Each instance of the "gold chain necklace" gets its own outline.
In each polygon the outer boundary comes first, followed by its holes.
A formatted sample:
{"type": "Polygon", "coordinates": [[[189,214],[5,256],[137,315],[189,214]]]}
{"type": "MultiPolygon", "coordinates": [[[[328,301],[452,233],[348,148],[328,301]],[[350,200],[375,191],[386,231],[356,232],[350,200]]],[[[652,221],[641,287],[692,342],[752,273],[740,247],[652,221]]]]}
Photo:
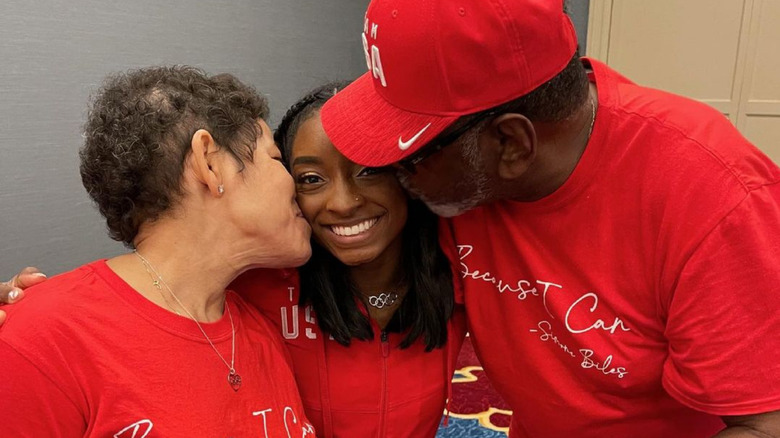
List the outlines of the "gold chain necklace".
{"type": "MultiPolygon", "coordinates": [[[[231,311],[226,300],[223,305],[226,307],[231,326],[232,340],[231,360],[229,364],[215,346],[198,321],[174,293],[151,263],[147,260],[136,250],[134,252],[139,258],[147,271],[154,272],[157,279],[152,282],[161,294],[161,285],[165,287],[170,294],[197,326],[214,351],[227,367],[229,371],[227,378],[229,384],[234,391],[238,391],[242,383],[241,376],[235,371],[235,329],[231,311]]],[[[164,295],[163,298],[167,304],[164,295]]]]}
{"type": "Polygon", "coordinates": [[[596,109],[595,104],[592,98],[589,98],[589,102],[591,107],[591,121],[590,121],[588,133],[587,138],[590,139],[593,129],[595,122],[596,113],[596,109]]]}
{"type": "Polygon", "coordinates": [[[146,271],[153,283],[153,285],[156,289],[161,298],[167,307],[173,312],[180,316],[181,314],[169,301],[167,297],[163,294],[160,280],[156,276],[150,269],[150,265],[146,265],[148,263],[142,262],[146,271]]]}

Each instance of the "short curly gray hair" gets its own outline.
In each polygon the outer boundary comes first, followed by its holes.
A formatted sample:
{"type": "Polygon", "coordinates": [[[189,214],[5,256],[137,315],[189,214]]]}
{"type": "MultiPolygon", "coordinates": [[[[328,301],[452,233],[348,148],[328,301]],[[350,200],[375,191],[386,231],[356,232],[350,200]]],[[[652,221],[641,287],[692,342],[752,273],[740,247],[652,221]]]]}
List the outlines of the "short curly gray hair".
{"type": "Polygon", "coordinates": [[[268,118],[267,101],[253,89],[229,74],[210,76],[200,70],[185,66],[143,68],[110,76],[92,101],[85,127],[85,142],[80,151],[80,172],[84,186],[106,220],[110,237],[131,247],[142,223],[157,219],[183,195],[181,184],[184,163],[190,149],[191,138],[199,128],[209,131],[219,146],[226,149],[242,164],[247,160],[252,161],[257,135],[257,120],[268,118]]]}

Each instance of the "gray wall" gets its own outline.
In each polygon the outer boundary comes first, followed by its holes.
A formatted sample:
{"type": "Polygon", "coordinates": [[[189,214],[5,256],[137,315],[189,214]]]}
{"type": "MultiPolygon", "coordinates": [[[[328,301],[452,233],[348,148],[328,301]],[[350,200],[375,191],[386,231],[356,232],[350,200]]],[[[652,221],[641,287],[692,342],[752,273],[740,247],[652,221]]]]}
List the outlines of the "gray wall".
{"type": "Polygon", "coordinates": [[[155,64],[191,64],[213,73],[229,71],[270,97],[274,123],[278,122],[284,111],[301,93],[325,80],[355,77],[366,70],[359,37],[368,0],[239,0],[228,1],[142,0],[120,1],[92,0],[3,0],[0,15],[0,281],[8,278],[25,264],[37,265],[48,273],[58,273],[100,257],[113,256],[124,249],[106,236],[104,224],[80,185],[77,155],[88,97],[108,72],[155,64]]]}
{"type": "Polygon", "coordinates": [[[579,46],[581,55],[584,56],[587,42],[587,27],[589,14],[588,13],[590,0],[567,0],[566,2],[567,8],[577,31],[579,46]]]}
{"type": "MultiPolygon", "coordinates": [[[[0,16],[0,281],[8,278],[26,264],[35,265],[52,275],[101,257],[108,257],[123,251],[122,246],[106,237],[104,224],[84,192],[79,179],[77,152],[88,97],[108,72],[155,64],[191,64],[213,72],[231,72],[269,96],[272,107],[272,125],[279,120],[284,110],[306,90],[326,80],[356,77],[365,70],[359,35],[368,0],[236,0],[232,1],[138,0],[126,1],[68,0],[3,0],[0,16]]],[[[569,0],[569,6],[584,50],[588,0],[569,0]]]]}

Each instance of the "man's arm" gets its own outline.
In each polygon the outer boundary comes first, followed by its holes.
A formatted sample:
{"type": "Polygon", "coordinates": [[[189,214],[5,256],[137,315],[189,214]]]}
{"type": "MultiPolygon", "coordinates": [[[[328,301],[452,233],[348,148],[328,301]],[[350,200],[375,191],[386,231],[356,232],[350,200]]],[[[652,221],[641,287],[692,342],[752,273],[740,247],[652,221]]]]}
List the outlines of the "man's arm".
{"type": "Polygon", "coordinates": [[[728,427],[716,435],[716,438],[780,438],[780,411],[775,411],[760,414],[740,416],[727,416],[721,417],[728,427]]]}
{"type": "Polygon", "coordinates": [[[780,337],[780,271],[777,266],[780,261],[780,184],[772,184],[752,191],[700,242],[677,276],[677,283],[669,300],[665,331],[670,347],[663,375],[664,388],[680,402],[694,409],[721,417],[727,426],[717,437],[780,437],[780,337]]]}

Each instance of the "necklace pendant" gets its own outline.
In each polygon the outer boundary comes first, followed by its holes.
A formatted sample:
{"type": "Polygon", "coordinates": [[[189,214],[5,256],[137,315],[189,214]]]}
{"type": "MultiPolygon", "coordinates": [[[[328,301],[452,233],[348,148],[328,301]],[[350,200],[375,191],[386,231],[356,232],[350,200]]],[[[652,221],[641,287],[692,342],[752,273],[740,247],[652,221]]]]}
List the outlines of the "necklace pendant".
{"type": "Polygon", "coordinates": [[[231,369],[227,377],[227,379],[232,389],[237,392],[239,389],[242,383],[242,379],[240,375],[233,369],[231,369]]]}
{"type": "Polygon", "coordinates": [[[379,309],[386,307],[392,306],[398,299],[398,295],[392,291],[388,293],[381,293],[378,295],[373,295],[368,297],[368,304],[373,307],[379,309]]]}

